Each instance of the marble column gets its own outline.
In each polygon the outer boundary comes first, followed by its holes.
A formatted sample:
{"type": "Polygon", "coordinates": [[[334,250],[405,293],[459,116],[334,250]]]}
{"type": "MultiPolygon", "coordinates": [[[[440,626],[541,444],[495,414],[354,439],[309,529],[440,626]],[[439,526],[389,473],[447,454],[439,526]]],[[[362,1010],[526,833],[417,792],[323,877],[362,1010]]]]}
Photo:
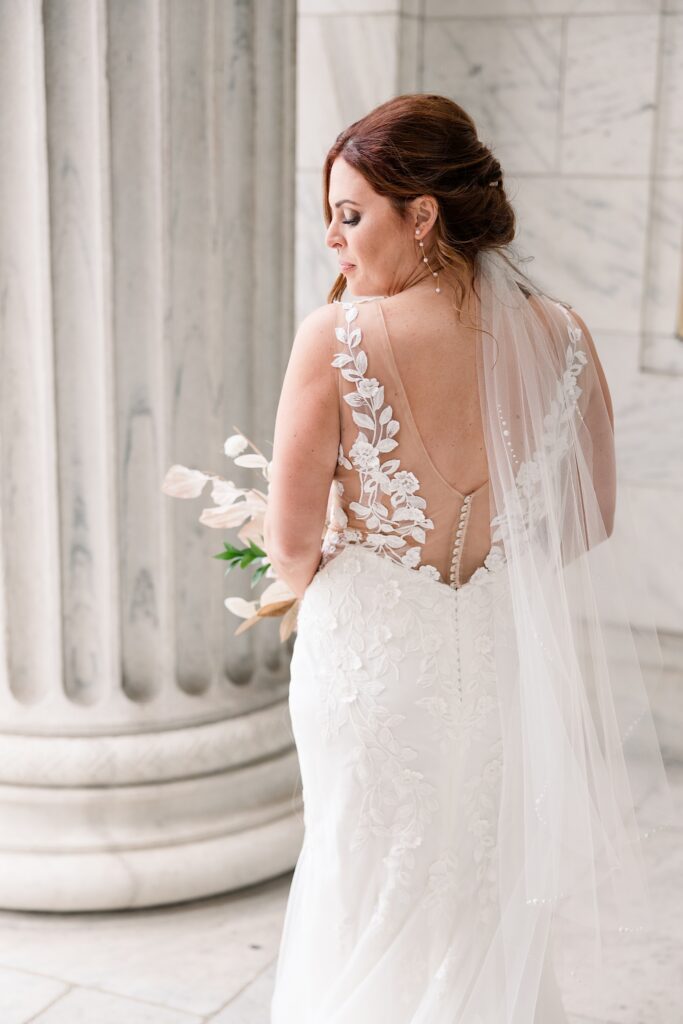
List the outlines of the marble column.
{"type": "Polygon", "coordinates": [[[294,100],[295,1],[145,0],[7,0],[0,5],[0,784],[0,908],[66,911],[146,906],[210,895],[281,873],[295,864],[303,833],[298,767],[287,709],[290,642],[281,645],[275,621],[234,637],[238,621],[222,605],[228,592],[253,596],[248,583],[213,559],[225,535],[197,523],[202,502],[180,502],[161,494],[164,473],[175,462],[229,475],[241,486],[254,481],[254,471],[237,470],[221,449],[235,424],[270,454],[275,408],[293,329],[294,100]]]}

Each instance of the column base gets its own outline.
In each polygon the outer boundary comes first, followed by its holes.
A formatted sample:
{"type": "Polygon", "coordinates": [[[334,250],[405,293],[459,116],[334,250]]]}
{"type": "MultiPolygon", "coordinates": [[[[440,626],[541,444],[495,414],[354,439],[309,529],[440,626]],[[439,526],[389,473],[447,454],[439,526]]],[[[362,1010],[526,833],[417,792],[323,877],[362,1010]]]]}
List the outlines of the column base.
{"type": "Polygon", "coordinates": [[[303,839],[303,816],[299,767],[284,703],[221,722],[144,734],[98,737],[2,736],[3,748],[15,747],[17,758],[4,757],[0,772],[0,907],[9,910],[71,912],[147,907],[211,896],[274,877],[294,867],[303,839]]]}

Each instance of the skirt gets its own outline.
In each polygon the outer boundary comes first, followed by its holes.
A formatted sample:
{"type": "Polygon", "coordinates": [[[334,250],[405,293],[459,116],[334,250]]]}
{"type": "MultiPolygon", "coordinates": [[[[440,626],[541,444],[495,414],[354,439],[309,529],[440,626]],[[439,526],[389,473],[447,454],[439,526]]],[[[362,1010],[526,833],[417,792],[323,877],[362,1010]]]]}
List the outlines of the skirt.
{"type": "Polygon", "coordinates": [[[550,939],[542,962],[527,965],[534,999],[517,1002],[505,991],[505,965],[493,963],[500,920],[497,891],[499,849],[497,819],[503,763],[502,734],[493,645],[506,644],[506,623],[512,645],[513,625],[506,566],[478,569],[466,584],[456,589],[361,545],[348,544],[315,574],[302,599],[292,657],[289,708],[302,779],[304,836],[288,897],[271,1006],[271,1024],[563,1024],[567,1021],[553,970],[550,939]]]}

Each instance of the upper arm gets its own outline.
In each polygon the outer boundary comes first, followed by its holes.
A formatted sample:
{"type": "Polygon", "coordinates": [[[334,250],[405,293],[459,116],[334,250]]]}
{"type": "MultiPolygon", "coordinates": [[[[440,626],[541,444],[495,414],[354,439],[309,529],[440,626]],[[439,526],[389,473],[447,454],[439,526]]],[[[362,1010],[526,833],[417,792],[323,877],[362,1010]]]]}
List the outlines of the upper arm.
{"type": "Polygon", "coordinates": [[[602,396],[608,412],[610,423],[614,428],[614,419],[612,401],[608,385],[604,371],[597,352],[595,344],[590,332],[582,318],[577,313],[573,307],[569,311],[570,315],[576,320],[583,333],[583,338],[596,371],[600,385],[602,396]]]}
{"type": "Polygon", "coordinates": [[[602,518],[602,524],[607,535],[612,534],[616,505],[616,456],[614,442],[614,419],[612,402],[605,374],[597,353],[594,341],[583,319],[572,308],[568,311],[583,332],[581,343],[594,369],[598,384],[589,391],[587,405],[583,412],[583,419],[591,438],[592,464],[592,482],[602,518]]]}
{"type": "Polygon", "coordinates": [[[267,514],[267,543],[278,553],[288,555],[320,543],[324,526],[330,489],[336,468],[340,439],[338,372],[332,365],[335,341],[336,304],[329,304],[315,310],[304,319],[296,332],[281,391],[276,417],[267,514]]]}

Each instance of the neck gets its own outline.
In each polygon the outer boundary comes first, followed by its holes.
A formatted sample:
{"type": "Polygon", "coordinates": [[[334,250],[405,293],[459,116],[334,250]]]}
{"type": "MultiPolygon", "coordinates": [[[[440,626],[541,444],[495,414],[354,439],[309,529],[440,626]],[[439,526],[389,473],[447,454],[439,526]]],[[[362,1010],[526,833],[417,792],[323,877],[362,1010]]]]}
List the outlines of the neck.
{"type": "Polygon", "coordinates": [[[462,270],[449,267],[443,267],[438,270],[438,277],[434,277],[432,273],[428,271],[413,280],[409,280],[400,291],[404,292],[411,291],[414,295],[418,292],[433,292],[435,299],[450,299],[457,297],[459,285],[463,290],[463,306],[473,289],[474,274],[468,267],[462,270]],[[437,286],[441,289],[440,293],[434,292],[437,286]]]}

